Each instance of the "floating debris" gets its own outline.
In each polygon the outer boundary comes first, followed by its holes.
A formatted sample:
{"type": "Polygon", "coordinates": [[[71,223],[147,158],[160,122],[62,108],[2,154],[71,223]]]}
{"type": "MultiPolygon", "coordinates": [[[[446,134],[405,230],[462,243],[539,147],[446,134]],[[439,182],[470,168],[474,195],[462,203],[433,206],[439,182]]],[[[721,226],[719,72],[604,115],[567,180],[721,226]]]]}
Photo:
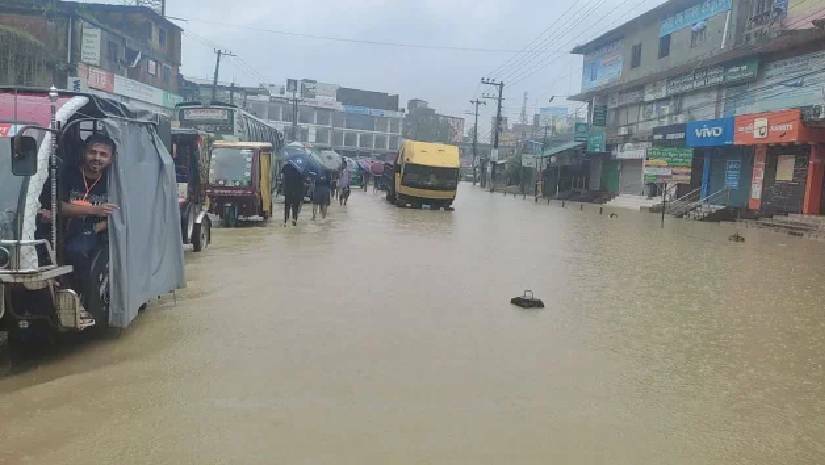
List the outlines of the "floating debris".
{"type": "Polygon", "coordinates": [[[734,242],[740,243],[745,242],[745,238],[737,232],[737,233],[734,234],[729,236],[728,239],[729,241],[734,242]]]}
{"type": "Polygon", "coordinates": [[[529,290],[525,290],[523,296],[515,297],[511,299],[511,304],[516,305],[523,308],[544,308],[544,304],[542,300],[537,298],[533,295],[533,291],[528,289],[529,290]]]}

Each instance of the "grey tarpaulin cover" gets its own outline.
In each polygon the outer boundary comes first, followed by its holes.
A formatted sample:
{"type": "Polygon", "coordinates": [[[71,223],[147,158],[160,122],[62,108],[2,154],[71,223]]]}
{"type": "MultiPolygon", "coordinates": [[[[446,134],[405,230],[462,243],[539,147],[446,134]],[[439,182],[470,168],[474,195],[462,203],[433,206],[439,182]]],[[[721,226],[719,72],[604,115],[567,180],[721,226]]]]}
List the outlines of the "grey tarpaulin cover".
{"type": "Polygon", "coordinates": [[[125,328],[136,316],[140,305],[156,297],[185,286],[183,254],[180,220],[174,162],[151,124],[114,118],[105,118],[105,130],[118,146],[109,181],[109,201],[119,207],[110,220],[109,229],[110,254],[110,326],[125,328]]]}

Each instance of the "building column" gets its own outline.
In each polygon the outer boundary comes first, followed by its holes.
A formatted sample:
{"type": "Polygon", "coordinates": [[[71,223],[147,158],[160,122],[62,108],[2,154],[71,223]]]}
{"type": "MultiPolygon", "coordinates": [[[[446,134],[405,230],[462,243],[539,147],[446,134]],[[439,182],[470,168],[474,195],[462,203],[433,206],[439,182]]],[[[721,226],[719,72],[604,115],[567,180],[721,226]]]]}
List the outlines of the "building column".
{"type": "Polygon", "coordinates": [[[763,144],[757,144],[754,149],[754,159],[752,177],[751,192],[748,204],[748,209],[756,211],[760,210],[762,201],[763,182],[767,158],[767,145],[763,144]]]}
{"type": "Polygon", "coordinates": [[[703,167],[700,199],[706,199],[710,194],[711,166],[711,154],[709,149],[705,149],[704,152],[703,163],[703,167]]]}
{"type": "Polygon", "coordinates": [[[807,177],[806,181],[805,192],[803,203],[803,214],[819,214],[823,187],[823,180],[825,177],[825,146],[822,144],[812,144],[807,177]]]}

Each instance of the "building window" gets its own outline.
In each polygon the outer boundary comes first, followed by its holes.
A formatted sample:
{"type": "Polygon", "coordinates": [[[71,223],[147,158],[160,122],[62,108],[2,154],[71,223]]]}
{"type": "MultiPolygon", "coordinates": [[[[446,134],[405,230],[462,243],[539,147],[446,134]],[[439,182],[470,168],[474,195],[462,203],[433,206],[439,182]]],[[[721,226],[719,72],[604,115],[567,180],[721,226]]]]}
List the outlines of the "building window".
{"type": "Polygon", "coordinates": [[[387,137],[384,135],[375,135],[374,143],[374,147],[375,149],[386,150],[387,148],[387,137]]]}
{"type": "Polygon", "coordinates": [[[638,68],[641,64],[641,54],[642,44],[637,44],[632,47],[631,68],[638,68]]]}
{"type": "Polygon", "coordinates": [[[314,110],[311,108],[301,107],[303,108],[299,108],[299,122],[301,123],[314,124],[314,110]]]}
{"type": "Polygon", "coordinates": [[[343,146],[350,147],[356,147],[357,145],[357,133],[353,132],[346,132],[345,134],[344,132],[344,137],[343,146]]]}
{"type": "Polygon", "coordinates": [[[659,59],[669,56],[670,52],[671,35],[669,34],[660,38],[658,54],[659,59]]]}
{"type": "Polygon", "coordinates": [[[151,60],[147,60],[147,70],[150,75],[155,76],[157,75],[157,62],[154,60],[149,59],[151,60]]]}
{"type": "Polygon", "coordinates": [[[108,41],[107,46],[108,54],[108,58],[109,62],[116,65],[119,64],[119,51],[117,43],[113,41],[108,41]]]}
{"type": "Polygon", "coordinates": [[[593,64],[589,65],[589,79],[592,83],[592,81],[596,81],[598,76],[597,73],[598,67],[594,65],[596,64],[593,64]]]}
{"type": "Polygon", "coordinates": [[[316,110],[317,125],[331,125],[331,112],[326,110],[316,110]]]}
{"type": "Polygon", "coordinates": [[[161,49],[165,49],[167,46],[167,32],[166,30],[161,28],[160,30],[159,28],[159,44],[161,49]]]}
{"type": "Polygon", "coordinates": [[[372,148],[373,146],[373,139],[372,134],[368,133],[360,133],[359,138],[359,147],[362,148],[372,148]]]}
{"type": "Polygon", "coordinates": [[[395,134],[400,134],[400,119],[396,118],[391,118],[390,121],[390,131],[388,132],[395,134]]]}
{"type": "Polygon", "coordinates": [[[167,65],[163,65],[162,68],[162,79],[164,83],[169,83],[171,79],[172,72],[172,68],[171,67],[167,65]]]}
{"type": "Polygon", "coordinates": [[[389,150],[398,150],[399,146],[399,137],[397,136],[390,136],[389,141],[389,150]]]}
{"type": "Polygon", "coordinates": [[[138,51],[127,47],[125,53],[126,62],[127,66],[132,67],[137,66],[138,61],[141,56],[138,51]]]}
{"type": "Polygon", "coordinates": [[[317,127],[315,129],[315,143],[324,144],[329,144],[329,129],[325,128],[317,127]]]}
{"type": "Polygon", "coordinates": [[[691,29],[691,40],[690,47],[693,48],[699,46],[705,42],[706,38],[706,27],[699,27],[701,28],[691,29]]]}
{"type": "Polygon", "coordinates": [[[333,133],[333,146],[340,147],[344,145],[344,134],[342,131],[338,130],[334,130],[333,133]]]}

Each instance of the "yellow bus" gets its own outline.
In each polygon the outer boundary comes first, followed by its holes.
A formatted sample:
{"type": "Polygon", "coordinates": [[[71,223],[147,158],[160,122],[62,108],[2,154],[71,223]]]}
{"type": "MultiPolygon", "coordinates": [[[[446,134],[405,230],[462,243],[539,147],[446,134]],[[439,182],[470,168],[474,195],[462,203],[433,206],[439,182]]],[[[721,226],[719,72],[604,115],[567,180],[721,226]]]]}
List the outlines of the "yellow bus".
{"type": "Polygon", "coordinates": [[[409,206],[420,209],[422,205],[428,205],[433,209],[450,209],[455,198],[459,179],[460,161],[458,147],[451,145],[410,140],[405,140],[401,147],[393,168],[393,182],[388,186],[387,199],[398,206],[409,206]]]}

